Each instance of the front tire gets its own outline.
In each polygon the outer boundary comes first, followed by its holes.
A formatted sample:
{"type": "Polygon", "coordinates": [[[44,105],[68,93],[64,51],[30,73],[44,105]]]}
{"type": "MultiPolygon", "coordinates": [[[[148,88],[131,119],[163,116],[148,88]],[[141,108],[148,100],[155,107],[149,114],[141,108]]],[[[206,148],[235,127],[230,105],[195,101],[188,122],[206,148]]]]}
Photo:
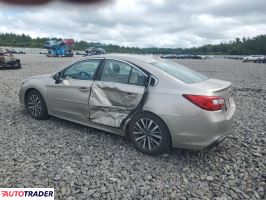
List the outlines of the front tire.
{"type": "Polygon", "coordinates": [[[43,97],[42,96],[37,90],[34,90],[30,91],[26,98],[26,107],[31,116],[32,117],[39,120],[48,119],[49,117],[47,109],[46,104],[43,97]]]}
{"type": "Polygon", "coordinates": [[[149,113],[141,113],[137,115],[131,120],[128,130],[128,133],[131,140],[135,148],[143,153],[151,155],[158,155],[162,154],[167,153],[170,151],[171,147],[171,140],[169,131],[167,127],[163,121],[160,118],[153,114],[149,113]]]}

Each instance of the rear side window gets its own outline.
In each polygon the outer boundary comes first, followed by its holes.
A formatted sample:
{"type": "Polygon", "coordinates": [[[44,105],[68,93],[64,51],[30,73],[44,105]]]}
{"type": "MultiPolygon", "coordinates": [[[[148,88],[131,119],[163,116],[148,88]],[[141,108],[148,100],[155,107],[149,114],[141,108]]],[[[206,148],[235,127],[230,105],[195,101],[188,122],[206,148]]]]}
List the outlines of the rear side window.
{"type": "Polygon", "coordinates": [[[161,61],[159,62],[155,62],[151,64],[169,74],[182,81],[189,84],[190,83],[195,83],[204,81],[208,79],[208,78],[188,68],[173,62],[165,61],[161,61]]]}
{"type": "Polygon", "coordinates": [[[126,63],[120,61],[114,60],[107,60],[104,65],[100,80],[103,81],[119,83],[126,84],[134,85],[139,86],[144,86],[145,84],[146,79],[146,75],[141,71],[137,69],[126,63]]]}
{"type": "Polygon", "coordinates": [[[131,75],[130,74],[129,84],[134,85],[140,86],[144,86],[147,80],[147,76],[141,71],[134,68],[132,68],[131,75]]]}
{"type": "Polygon", "coordinates": [[[102,73],[101,77],[101,81],[114,82],[118,83],[122,83],[127,84],[128,82],[131,71],[131,66],[125,63],[119,61],[113,60],[107,60],[105,63],[102,73]]]}

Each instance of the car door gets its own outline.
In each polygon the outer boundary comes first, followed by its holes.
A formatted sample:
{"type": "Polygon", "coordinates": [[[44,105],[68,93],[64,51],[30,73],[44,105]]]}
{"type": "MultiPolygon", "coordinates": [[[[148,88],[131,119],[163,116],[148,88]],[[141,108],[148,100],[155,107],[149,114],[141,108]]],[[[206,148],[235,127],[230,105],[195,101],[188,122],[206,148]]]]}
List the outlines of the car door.
{"type": "Polygon", "coordinates": [[[48,85],[48,101],[51,114],[64,118],[75,120],[89,120],[89,108],[88,106],[91,87],[94,81],[94,77],[102,59],[90,59],[75,63],[66,68],[60,72],[60,82],[48,85]]]}
{"type": "Polygon", "coordinates": [[[118,60],[111,59],[107,59],[104,64],[100,75],[99,79],[94,82],[91,88],[91,94],[89,102],[90,117],[90,121],[104,125],[115,127],[119,127],[121,123],[130,113],[132,111],[137,108],[143,96],[148,77],[145,73],[131,64],[127,62],[118,60]]]}

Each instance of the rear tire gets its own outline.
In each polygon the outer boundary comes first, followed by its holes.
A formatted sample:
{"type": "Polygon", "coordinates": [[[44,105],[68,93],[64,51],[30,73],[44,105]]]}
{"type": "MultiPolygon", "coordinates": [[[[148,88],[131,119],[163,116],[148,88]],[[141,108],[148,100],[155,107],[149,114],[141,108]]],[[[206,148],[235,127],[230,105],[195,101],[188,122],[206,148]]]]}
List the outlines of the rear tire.
{"type": "Polygon", "coordinates": [[[30,91],[26,98],[26,103],[25,101],[26,107],[31,116],[32,117],[36,119],[41,120],[48,119],[49,117],[46,104],[44,99],[39,91],[35,90],[31,90],[33,91],[30,91]]]}
{"type": "Polygon", "coordinates": [[[171,139],[169,131],[167,127],[163,121],[160,118],[153,114],[149,113],[140,113],[135,116],[131,121],[128,130],[129,137],[135,148],[143,153],[151,155],[159,155],[170,152],[171,147],[171,139]]]}

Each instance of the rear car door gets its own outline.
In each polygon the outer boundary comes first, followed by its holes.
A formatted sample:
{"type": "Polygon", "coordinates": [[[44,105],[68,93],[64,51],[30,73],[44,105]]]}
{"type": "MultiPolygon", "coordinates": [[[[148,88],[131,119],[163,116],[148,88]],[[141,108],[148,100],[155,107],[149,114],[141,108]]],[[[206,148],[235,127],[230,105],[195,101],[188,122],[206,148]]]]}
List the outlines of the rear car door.
{"type": "Polygon", "coordinates": [[[145,73],[133,65],[127,62],[119,60],[111,59],[107,59],[104,64],[100,75],[99,79],[94,82],[91,88],[91,94],[89,102],[90,117],[90,121],[104,125],[115,127],[119,127],[121,123],[133,110],[137,108],[143,96],[145,89],[145,85],[147,85],[148,77],[145,73]]]}
{"type": "Polygon", "coordinates": [[[96,73],[97,69],[102,61],[102,59],[90,59],[75,63],[66,68],[60,72],[60,82],[48,85],[48,101],[51,112],[51,114],[65,118],[76,120],[89,120],[89,99],[91,87],[94,81],[94,77],[96,73]]]}

